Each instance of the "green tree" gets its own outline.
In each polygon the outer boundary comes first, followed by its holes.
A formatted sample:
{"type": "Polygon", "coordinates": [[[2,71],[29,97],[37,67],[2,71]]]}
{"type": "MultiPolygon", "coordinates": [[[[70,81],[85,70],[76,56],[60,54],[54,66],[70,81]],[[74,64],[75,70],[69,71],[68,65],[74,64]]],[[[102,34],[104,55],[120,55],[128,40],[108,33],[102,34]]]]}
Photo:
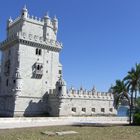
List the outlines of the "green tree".
{"type": "Polygon", "coordinates": [[[128,74],[124,79],[125,83],[130,94],[131,99],[130,104],[130,120],[131,122],[132,114],[132,109],[134,113],[134,108],[135,110],[136,106],[137,92],[140,91],[140,64],[136,64],[134,69],[133,67],[131,70],[131,71],[128,72],[128,74]],[[135,104],[135,109],[134,107],[135,104]],[[135,94],[135,98],[134,96],[135,94]]]}
{"type": "MultiPolygon", "coordinates": [[[[111,92],[113,93],[114,99],[114,104],[113,102],[114,108],[118,109],[119,106],[124,100],[128,102],[129,108],[130,106],[130,101],[128,93],[128,90],[123,80],[116,80],[116,81],[115,85],[111,87],[111,92]]],[[[130,112],[129,119],[131,125],[131,114],[130,112]]]]}
{"type": "Polygon", "coordinates": [[[124,79],[124,80],[126,83],[127,87],[133,95],[134,93],[135,95],[135,101],[136,103],[137,93],[139,90],[140,92],[140,64],[136,64],[134,69],[133,67],[131,70],[131,71],[128,72],[128,74],[124,79]]]}
{"type": "Polygon", "coordinates": [[[140,113],[140,98],[139,96],[136,100],[136,113],[140,113]]]}
{"type": "Polygon", "coordinates": [[[127,101],[130,107],[130,101],[128,93],[128,89],[127,89],[125,84],[123,80],[116,80],[116,81],[115,85],[111,87],[111,92],[113,93],[114,97],[114,108],[118,109],[119,105],[125,100],[127,100],[127,101]]]}

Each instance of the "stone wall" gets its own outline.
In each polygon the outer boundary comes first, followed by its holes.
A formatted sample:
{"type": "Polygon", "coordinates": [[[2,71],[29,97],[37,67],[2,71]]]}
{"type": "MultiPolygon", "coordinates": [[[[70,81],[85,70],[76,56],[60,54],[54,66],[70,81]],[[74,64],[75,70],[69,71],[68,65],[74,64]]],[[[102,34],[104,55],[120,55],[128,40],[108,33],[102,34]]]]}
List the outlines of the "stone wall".
{"type": "Polygon", "coordinates": [[[0,118],[0,129],[18,128],[25,127],[34,127],[45,126],[68,125],[88,125],[109,124],[128,124],[128,118],[126,117],[45,117],[25,118],[20,117],[18,118],[0,118]]]}
{"type": "MultiPolygon", "coordinates": [[[[89,116],[104,115],[102,116],[109,115],[117,115],[117,111],[113,106],[113,96],[111,93],[105,92],[104,93],[98,92],[94,90],[88,91],[82,89],[78,90],[77,90],[69,89],[71,90],[67,90],[67,92],[61,92],[61,94],[57,91],[56,92],[58,93],[53,92],[48,95],[49,99],[48,97],[48,111],[51,117],[52,116],[89,116]]],[[[57,87],[55,88],[57,89],[57,87]]]]}

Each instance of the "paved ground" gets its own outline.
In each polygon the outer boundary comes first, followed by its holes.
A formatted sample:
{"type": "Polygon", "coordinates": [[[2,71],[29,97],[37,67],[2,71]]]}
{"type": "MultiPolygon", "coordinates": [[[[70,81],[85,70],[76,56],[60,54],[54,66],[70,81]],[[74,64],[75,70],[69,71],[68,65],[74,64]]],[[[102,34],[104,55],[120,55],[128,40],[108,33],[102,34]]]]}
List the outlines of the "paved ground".
{"type": "Polygon", "coordinates": [[[6,129],[17,128],[30,127],[47,126],[64,125],[95,125],[112,124],[128,124],[128,118],[126,117],[31,117],[26,118],[22,117],[18,117],[20,118],[0,118],[0,129],[6,129]]]}

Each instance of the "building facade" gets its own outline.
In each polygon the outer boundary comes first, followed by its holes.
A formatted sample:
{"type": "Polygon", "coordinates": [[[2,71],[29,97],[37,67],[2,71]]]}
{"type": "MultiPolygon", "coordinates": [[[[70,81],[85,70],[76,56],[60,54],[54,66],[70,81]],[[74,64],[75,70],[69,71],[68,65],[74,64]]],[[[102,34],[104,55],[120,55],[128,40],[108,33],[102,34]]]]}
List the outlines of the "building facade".
{"type": "Polygon", "coordinates": [[[20,16],[14,20],[10,18],[7,22],[7,39],[0,43],[0,49],[2,52],[1,66],[0,81],[0,116],[40,116],[44,115],[57,116],[64,116],[95,115],[99,114],[106,115],[108,114],[115,115],[117,111],[113,109],[113,97],[111,93],[99,93],[94,89],[90,91],[86,91],[82,89],[78,90],[71,89],[69,90],[66,89],[66,83],[62,77],[62,66],[59,60],[59,53],[63,47],[61,43],[57,39],[58,24],[58,20],[55,16],[52,20],[47,13],[42,19],[35,17],[29,17],[28,11],[25,6],[21,11],[20,16]]]}

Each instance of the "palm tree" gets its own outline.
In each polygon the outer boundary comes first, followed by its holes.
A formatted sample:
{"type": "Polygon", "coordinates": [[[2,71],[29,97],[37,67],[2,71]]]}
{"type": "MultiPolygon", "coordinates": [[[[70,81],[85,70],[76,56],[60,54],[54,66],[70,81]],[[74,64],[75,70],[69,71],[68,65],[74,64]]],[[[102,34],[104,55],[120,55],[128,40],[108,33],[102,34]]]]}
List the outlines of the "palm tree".
{"type": "Polygon", "coordinates": [[[131,92],[135,92],[135,100],[136,102],[137,92],[140,88],[140,64],[136,64],[134,69],[133,67],[131,70],[131,71],[128,72],[128,74],[124,79],[125,82],[126,80],[126,83],[131,92]]]}
{"type": "MultiPolygon", "coordinates": [[[[128,94],[128,90],[126,86],[126,85],[123,80],[116,80],[115,86],[112,86],[111,89],[114,96],[114,108],[118,109],[118,108],[120,104],[121,103],[125,100],[127,100],[129,106],[131,109],[130,104],[130,99],[128,94]]],[[[132,116],[130,112],[129,114],[129,122],[131,125],[131,116],[132,116]]]]}
{"type": "Polygon", "coordinates": [[[130,100],[128,95],[128,91],[125,84],[123,80],[116,80],[115,86],[113,86],[112,85],[111,90],[114,96],[114,108],[118,109],[120,103],[124,101],[125,100],[127,100],[130,106],[130,100]]]}
{"type": "Polygon", "coordinates": [[[134,108],[134,102],[136,106],[137,91],[140,91],[140,64],[136,64],[134,69],[133,67],[131,70],[131,71],[128,72],[128,74],[124,79],[124,80],[126,83],[127,88],[130,92],[131,99],[130,104],[130,116],[131,116],[130,120],[131,122],[132,115],[132,111],[134,108]],[[135,99],[135,103],[133,99],[133,98],[135,99]],[[135,94],[135,98],[134,98],[134,94],[135,94]]]}

